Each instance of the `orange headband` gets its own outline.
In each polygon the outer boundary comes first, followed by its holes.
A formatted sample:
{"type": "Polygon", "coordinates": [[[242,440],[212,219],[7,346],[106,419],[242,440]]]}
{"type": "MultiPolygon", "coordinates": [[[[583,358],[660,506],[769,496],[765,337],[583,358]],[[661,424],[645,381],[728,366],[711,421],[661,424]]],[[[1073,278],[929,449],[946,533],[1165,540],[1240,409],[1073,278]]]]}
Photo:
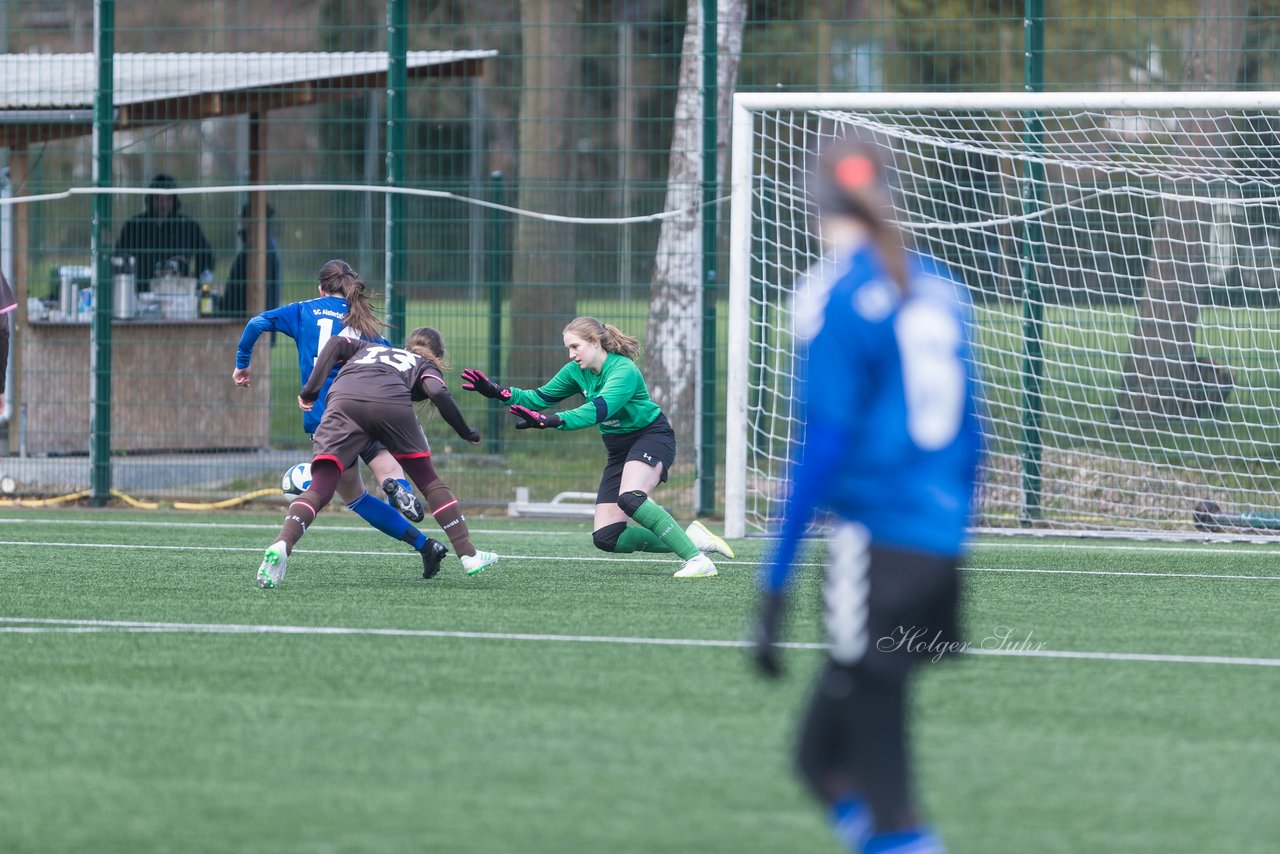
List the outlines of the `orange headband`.
{"type": "Polygon", "coordinates": [[[862,155],[853,155],[844,158],[837,162],[834,171],[834,177],[837,184],[844,190],[857,190],[865,188],[876,181],[876,166],[870,159],[862,155]]]}

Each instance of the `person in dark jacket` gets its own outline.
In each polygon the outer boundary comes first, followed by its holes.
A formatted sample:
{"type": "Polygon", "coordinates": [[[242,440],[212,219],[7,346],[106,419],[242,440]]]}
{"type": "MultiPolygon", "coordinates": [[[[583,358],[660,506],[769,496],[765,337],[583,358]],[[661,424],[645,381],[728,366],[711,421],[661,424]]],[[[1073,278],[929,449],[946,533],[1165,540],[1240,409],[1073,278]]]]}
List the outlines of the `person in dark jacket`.
{"type": "MultiPolygon", "coordinates": [[[[247,203],[240,211],[241,223],[238,234],[243,247],[235,257],[226,281],[220,312],[227,316],[239,317],[250,314],[247,298],[251,252],[248,237],[248,225],[250,221],[250,209],[247,203]]],[[[281,256],[272,229],[274,222],[274,210],[269,204],[266,209],[267,229],[265,310],[269,311],[280,306],[282,273],[281,256]]],[[[273,331],[272,344],[275,341],[273,331]]]]}
{"type": "MultiPolygon", "coordinates": [[[[181,205],[180,196],[159,193],[146,195],[145,211],[130,218],[122,229],[115,248],[115,254],[135,258],[139,291],[150,291],[150,280],[172,262],[179,276],[198,276],[204,271],[214,270],[214,258],[208,241],[198,223],[180,212],[181,205]]],[[[172,190],[178,187],[173,177],[163,173],[155,176],[149,185],[151,189],[172,190]]]]}

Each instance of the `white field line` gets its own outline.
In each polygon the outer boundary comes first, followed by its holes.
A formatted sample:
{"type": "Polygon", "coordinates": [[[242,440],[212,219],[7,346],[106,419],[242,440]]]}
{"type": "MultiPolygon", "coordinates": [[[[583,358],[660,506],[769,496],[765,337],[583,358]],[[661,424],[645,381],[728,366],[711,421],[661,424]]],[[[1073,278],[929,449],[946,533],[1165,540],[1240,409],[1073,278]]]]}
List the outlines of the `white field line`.
{"type": "MultiPolygon", "coordinates": [[[[65,543],[49,541],[0,541],[0,546],[27,546],[75,549],[98,549],[238,553],[260,555],[265,547],[192,546],[182,545],[94,543],[65,543]]],[[[632,558],[613,555],[596,557],[580,556],[511,554],[500,552],[501,561],[524,560],[601,563],[639,563],[652,564],[656,560],[649,558],[632,558]]],[[[295,555],[331,555],[388,558],[406,558],[421,559],[416,551],[409,550],[395,551],[344,550],[297,548],[295,555]]],[[[720,559],[715,562],[719,565],[735,565],[754,566],[759,565],[754,561],[731,561],[720,559]]],[[[674,565],[680,561],[672,555],[669,560],[674,565]]],[[[795,566],[818,566],[822,564],[799,564],[795,566]]]]}
{"type": "MultiPolygon", "coordinates": [[[[364,636],[593,644],[743,649],[751,645],[743,640],[656,638],[642,637],[451,631],[443,630],[314,626],[181,623],[42,618],[0,617],[0,633],[154,633],[284,635],[364,636]]],[[[1004,657],[1218,665],[1280,667],[1280,659],[1265,658],[1027,649],[985,649],[968,647],[960,650],[967,654],[1004,657]]],[[[822,643],[781,643],[788,649],[819,650],[826,648],[822,643]]]]}
{"type": "MultiPolygon", "coordinates": [[[[1076,569],[1020,568],[964,566],[961,571],[983,573],[1070,575],[1116,577],[1136,577],[1256,581],[1280,581],[1280,575],[1217,574],[1184,572],[1155,572],[1076,569]]],[[[91,543],[64,543],[48,541],[0,541],[0,546],[27,546],[76,549],[137,550],[258,554],[263,550],[259,547],[194,546],[176,545],[91,543]]],[[[638,563],[651,564],[656,561],[651,558],[510,554],[501,554],[502,561],[551,561],[604,564],[621,563],[638,563]]],[[[384,558],[418,558],[418,553],[411,551],[396,552],[316,549],[297,549],[299,555],[329,555],[384,558]]],[[[757,567],[757,561],[728,560],[721,558],[715,561],[718,565],[757,567]]],[[[795,567],[821,567],[823,563],[795,563],[795,567]]]]}
{"type": "MultiPolygon", "coordinates": [[[[1185,545],[1161,545],[1144,543],[1034,542],[1004,537],[998,540],[986,540],[972,543],[972,550],[993,549],[1042,549],[1135,552],[1214,554],[1236,555],[1243,554],[1273,555],[1280,558],[1280,546],[1252,546],[1226,547],[1192,543],[1185,545]]],[[[242,523],[197,521],[185,522],[138,520],[97,520],[26,517],[10,518],[0,517],[0,525],[68,525],[112,527],[274,531],[280,529],[277,523],[242,523]]],[[[577,530],[482,528],[470,527],[472,533],[488,536],[570,536],[585,532],[585,528],[577,530]]],[[[309,529],[309,533],[381,533],[367,525],[332,525],[322,524],[309,529]]],[[[773,538],[755,538],[763,543],[773,538]]]]}
{"type": "Polygon", "coordinates": [[[973,544],[973,551],[984,549],[1046,549],[1136,552],[1173,553],[1181,554],[1266,555],[1280,557],[1280,548],[1275,546],[1265,547],[1227,547],[1191,544],[1183,546],[1173,545],[1150,545],[1139,543],[1126,544],[1096,543],[1054,543],[1006,540],[984,541],[973,544]]]}
{"type": "Polygon", "coordinates": [[[1201,573],[1090,570],[1078,569],[1032,568],[1010,568],[962,566],[960,571],[987,573],[1073,575],[1125,577],[1180,578],[1227,580],[1280,581],[1280,575],[1215,574],[1201,573]]]}
{"type": "MultiPolygon", "coordinates": [[[[247,530],[259,531],[279,531],[280,523],[179,522],[136,520],[67,520],[52,518],[0,518],[0,525],[22,525],[26,524],[119,527],[131,527],[173,529],[247,530]]],[[[560,530],[486,529],[470,527],[471,533],[484,535],[541,536],[572,536],[576,534],[585,534],[586,530],[560,530]]],[[[367,525],[333,525],[323,524],[308,529],[309,533],[339,532],[344,533],[381,533],[367,525]]]]}
{"type": "MultiPolygon", "coordinates": [[[[964,572],[1008,574],[1031,574],[1192,579],[1280,582],[1280,575],[1219,574],[1184,572],[1115,571],[1082,569],[1021,568],[962,566],[964,572]]],[[[233,554],[260,554],[262,547],[193,546],[177,545],[93,543],[64,543],[48,541],[0,541],[0,546],[23,546],[77,549],[135,550],[226,553],[233,554]]],[[[581,556],[510,554],[502,553],[502,561],[551,561],[600,564],[629,563],[653,564],[654,558],[635,558],[616,556],[581,556]]],[[[313,549],[297,549],[297,555],[328,555],[383,558],[418,558],[418,553],[411,551],[394,552],[384,551],[313,549]]],[[[721,558],[715,560],[716,565],[758,567],[758,561],[728,560],[721,558]]],[[[822,567],[823,563],[795,563],[795,567],[822,567]]]]}

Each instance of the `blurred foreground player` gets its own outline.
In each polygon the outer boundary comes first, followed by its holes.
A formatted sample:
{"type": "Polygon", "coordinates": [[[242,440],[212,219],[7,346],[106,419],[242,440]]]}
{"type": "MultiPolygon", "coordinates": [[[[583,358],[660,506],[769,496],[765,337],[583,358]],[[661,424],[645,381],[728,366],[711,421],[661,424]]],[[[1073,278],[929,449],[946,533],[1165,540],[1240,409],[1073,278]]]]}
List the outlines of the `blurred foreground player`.
{"type": "Polygon", "coordinates": [[[964,549],[981,449],[976,381],[970,366],[966,306],[960,286],[936,260],[906,251],[901,234],[889,219],[889,197],[880,162],[871,147],[849,141],[835,143],[820,161],[815,179],[824,237],[833,248],[833,263],[798,293],[796,308],[797,340],[803,341],[801,402],[806,434],[791,471],[792,486],[779,540],[761,576],[762,602],[752,650],[757,667],[769,677],[780,673],[777,642],[792,559],[816,509],[830,510],[834,526],[823,593],[830,654],[801,727],[796,764],[812,792],[830,811],[831,824],[848,852],[938,854],[943,845],[918,817],[911,795],[907,737],[908,679],[915,666],[958,643],[959,560],[964,549]]]}

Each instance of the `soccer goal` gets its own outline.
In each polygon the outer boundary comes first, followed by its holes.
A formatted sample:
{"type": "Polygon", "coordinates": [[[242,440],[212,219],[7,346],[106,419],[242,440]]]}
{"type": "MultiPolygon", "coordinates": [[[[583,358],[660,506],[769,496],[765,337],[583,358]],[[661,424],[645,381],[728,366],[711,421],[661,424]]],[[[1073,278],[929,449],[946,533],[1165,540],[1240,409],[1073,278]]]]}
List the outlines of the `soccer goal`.
{"type": "Polygon", "coordinates": [[[806,181],[815,154],[831,139],[853,132],[878,146],[891,169],[896,218],[918,247],[942,259],[963,279],[973,306],[975,352],[987,406],[980,526],[993,528],[1144,533],[1165,536],[1253,533],[1280,527],[1280,301],[1280,92],[1148,93],[942,93],[738,94],[734,106],[725,528],[731,537],[770,529],[786,497],[786,459],[800,428],[794,407],[795,350],[791,328],[791,298],[799,279],[822,258],[806,181]]]}

